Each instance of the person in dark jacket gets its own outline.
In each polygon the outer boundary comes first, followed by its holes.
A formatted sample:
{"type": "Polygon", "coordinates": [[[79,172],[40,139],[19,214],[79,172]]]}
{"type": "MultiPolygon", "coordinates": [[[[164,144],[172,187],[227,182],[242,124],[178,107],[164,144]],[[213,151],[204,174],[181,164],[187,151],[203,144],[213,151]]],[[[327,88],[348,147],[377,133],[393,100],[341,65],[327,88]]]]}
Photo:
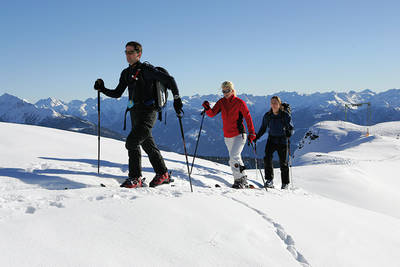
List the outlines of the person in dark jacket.
{"type": "Polygon", "coordinates": [[[224,141],[228,149],[230,159],[229,162],[234,178],[233,188],[240,189],[248,187],[247,177],[241,155],[243,149],[247,139],[252,142],[256,137],[252,119],[248,108],[245,102],[236,96],[236,92],[233,83],[229,81],[226,81],[222,83],[221,87],[224,97],[217,101],[217,103],[211,108],[208,101],[204,101],[202,105],[209,117],[213,117],[221,112],[223,124],[224,141]],[[249,135],[247,136],[243,122],[244,118],[247,124],[247,128],[249,135]]]}
{"type": "Polygon", "coordinates": [[[271,108],[263,117],[262,125],[256,135],[256,141],[269,129],[267,142],[265,149],[264,165],[266,182],[264,187],[270,188],[274,188],[273,181],[274,176],[273,169],[273,154],[276,150],[278,153],[281,173],[282,189],[288,189],[289,182],[288,153],[288,138],[290,138],[293,133],[294,128],[291,120],[291,116],[288,112],[284,111],[281,100],[278,96],[273,96],[270,102],[271,108]]]}
{"type": "Polygon", "coordinates": [[[152,134],[152,129],[156,121],[158,112],[156,105],[157,97],[155,85],[155,81],[159,81],[166,85],[173,93],[174,101],[174,109],[179,117],[182,112],[182,103],[176,83],[173,77],[165,73],[158,70],[148,63],[139,62],[142,55],[142,46],[136,42],[128,42],[125,47],[126,58],[129,64],[127,68],[123,70],[120,76],[119,83],[115,89],[106,89],[102,79],[97,79],[94,86],[95,89],[110,97],[115,98],[120,98],[128,86],[129,102],[128,106],[130,114],[132,129],[127,138],[125,145],[128,151],[129,161],[129,170],[128,179],[120,187],[134,188],[142,186],[141,159],[141,146],[148,155],[153,168],[156,174],[154,178],[150,183],[151,187],[170,182],[171,178],[162,156],[154,141],[152,134]]]}

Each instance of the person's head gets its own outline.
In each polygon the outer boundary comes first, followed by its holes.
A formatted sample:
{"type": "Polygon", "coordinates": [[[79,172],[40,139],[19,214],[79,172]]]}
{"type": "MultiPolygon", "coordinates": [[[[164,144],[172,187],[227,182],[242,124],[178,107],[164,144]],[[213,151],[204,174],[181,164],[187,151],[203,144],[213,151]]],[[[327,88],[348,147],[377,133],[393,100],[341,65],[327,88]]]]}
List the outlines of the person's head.
{"type": "Polygon", "coordinates": [[[232,96],[232,95],[236,96],[236,91],[235,91],[233,83],[230,81],[224,81],[221,86],[222,92],[225,98],[228,98],[232,96]]]}
{"type": "Polygon", "coordinates": [[[271,107],[271,111],[274,113],[278,113],[280,111],[278,110],[283,110],[282,102],[280,98],[277,96],[272,96],[270,102],[271,107]]]}
{"type": "Polygon", "coordinates": [[[126,44],[125,52],[127,61],[130,65],[133,65],[139,61],[141,57],[142,53],[142,46],[140,43],[132,41],[131,41],[126,44]]]}

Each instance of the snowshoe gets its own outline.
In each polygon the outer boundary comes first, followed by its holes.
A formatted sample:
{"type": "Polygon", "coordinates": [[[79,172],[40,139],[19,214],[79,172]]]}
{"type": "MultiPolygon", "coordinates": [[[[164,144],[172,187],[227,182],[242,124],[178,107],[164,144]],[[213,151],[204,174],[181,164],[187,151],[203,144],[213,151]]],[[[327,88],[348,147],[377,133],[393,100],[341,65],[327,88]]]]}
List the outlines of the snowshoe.
{"type": "Polygon", "coordinates": [[[138,178],[129,178],[124,181],[120,186],[121,187],[130,188],[134,188],[143,187],[142,179],[140,177],[138,178]]]}
{"type": "Polygon", "coordinates": [[[175,180],[171,179],[171,173],[169,172],[167,172],[163,174],[157,174],[150,183],[149,186],[151,187],[155,187],[164,184],[169,184],[169,183],[174,181],[175,180]]]}
{"type": "Polygon", "coordinates": [[[289,188],[289,184],[282,184],[281,189],[286,190],[290,189],[289,188]]]}
{"type": "Polygon", "coordinates": [[[240,178],[235,180],[233,186],[232,184],[232,188],[238,189],[242,189],[250,187],[249,186],[247,182],[247,176],[244,176],[240,178]]]}

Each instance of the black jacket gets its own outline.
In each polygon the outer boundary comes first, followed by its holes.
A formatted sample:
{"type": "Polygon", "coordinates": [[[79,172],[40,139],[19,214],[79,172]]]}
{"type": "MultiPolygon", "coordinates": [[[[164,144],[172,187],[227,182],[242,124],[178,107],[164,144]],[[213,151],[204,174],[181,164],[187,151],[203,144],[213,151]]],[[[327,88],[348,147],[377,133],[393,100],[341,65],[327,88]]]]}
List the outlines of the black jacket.
{"type": "Polygon", "coordinates": [[[257,134],[257,140],[265,133],[268,128],[269,130],[269,138],[276,143],[287,144],[286,136],[287,138],[286,131],[292,136],[294,127],[291,119],[291,115],[285,111],[279,111],[278,115],[274,115],[272,112],[268,111],[268,112],[264,114],[262,124],[257,134]]]}
{"type": "Polygon", "coordinates": [[[135,105],[140,104],[145,104],[157,99],[156,98],[155,81],[159,81],[166,85],[167,88],[171,90],[174,96],[179,94],[178,88],[176,83],[173,77],[158,70],[153,66],[146,62],[144,63],[139,62],[134,65],[131,65],[127,68],[122,71],[120,77],[118,86],[114,90],[105,88],[102,92],[106,95],[113,98],[120,98],[128,86],[129,98],[135,105]],[[136,74],[136,80],[134,78],[136,74]]]}

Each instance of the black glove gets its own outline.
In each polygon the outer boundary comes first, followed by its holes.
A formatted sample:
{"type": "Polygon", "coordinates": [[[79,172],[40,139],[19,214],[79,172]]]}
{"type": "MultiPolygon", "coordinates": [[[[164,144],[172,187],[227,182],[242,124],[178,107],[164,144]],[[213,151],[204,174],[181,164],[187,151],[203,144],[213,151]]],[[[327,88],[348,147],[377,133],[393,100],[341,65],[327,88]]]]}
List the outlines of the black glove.
{"type": "Polygon", "coordinates": [[[248,142],[256,143],[257,137],[255,133],[249,133],[247,138],[248,140],[248,142]]]}
{"type": "Polygon", "coordinates": [[[287,138],[290,138],[292,135],[292,131],[287,129],[285,129],[285,134],[287,138]]]}
{"type": "Polygon", "coordinates": [[[204,101],[202,105],[206,111],[210,109],[210,105],[208,101],[204,101]]]}
{"type": "Polygon", "coordinates": [[[182,108],[183,106],[182,101],[180,97],[176,97],[178,98],[174,98],[174,103],[173,103],[175,111],[177,115],[181,114],[183,112],[182,108]]]}
{"type": "Polygon", "coordinates": [[[95,81],[94,88],[94,89],[100,91],[100,92],[104,91],[105,87],[104,85],[104,81],[102,79],[98,79],[95,81]]]}

